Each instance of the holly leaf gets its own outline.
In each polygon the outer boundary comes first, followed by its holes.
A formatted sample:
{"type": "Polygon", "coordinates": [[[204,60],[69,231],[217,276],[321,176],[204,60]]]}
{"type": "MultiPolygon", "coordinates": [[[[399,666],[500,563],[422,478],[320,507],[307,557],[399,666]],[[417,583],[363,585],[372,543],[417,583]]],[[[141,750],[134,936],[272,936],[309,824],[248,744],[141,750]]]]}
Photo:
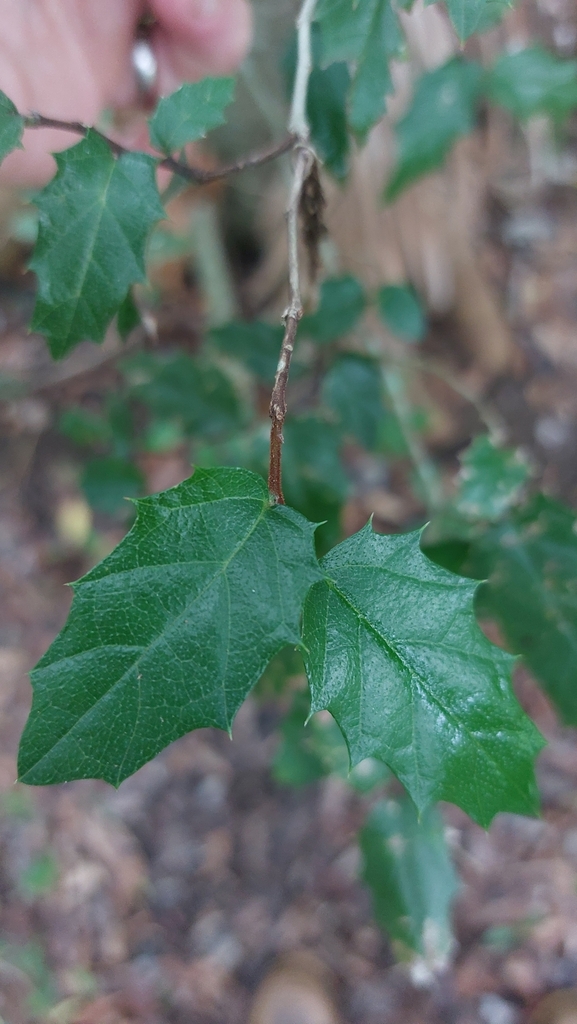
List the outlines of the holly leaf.
{"type": "Polygon", "coordinates": [[[411,106],[406,114],[397,124],[395,129],[398,150],[397,163],[385,192],[387,200],[391,200],[417,178],[440,167],[451,148],[458,138],[469,133],[474,128],[483,74],[481,67],[476,63],[459,58],[453,58],[441,67],[422,76],[417,85],[411,106]]]}
{"type": "Polygon", "coordinates": [[[427,560],[419,548],[420,532],[397,536],[377,536],[369,525],[331,551],[321,563],[326,578],[312,588],[305,603],[303,633],[304,658],[311,688],[312,712],[327,708],[343,730],[353,765],[370,756],[380,757],[402,781],[420,811],[437,799],[455,802],[485,827],[499,810],[533,814],[537,801],[532,760],[544,742],[513,696],[510,685],[511,656],[490,644],[477,625],[472,607],[476,583],[444,571],[427,560]]]}
{"type": "Polygon", "coordinates": [[[404,43],[396,12],[389,0],[325,0],[319,7],[318,16],[321,32],[321,63],[325,68],[337,61],[355,62],[348,100],[348,120],[351,128],[361,139],[365,138],[368,131],[384,113],[386,96],[394,89],[388,62],[403,51],[404,43]]]}
{"type": "Polygon", "coordinates": [[[496,621],[511,648],[520,654],[555,705],[566,724],[577,725],[577,594],[575,584],[577,577],[577,528],[575,512],[545,495],[536,495],[526,507],[513,512],[509,519],[488,531],[473,546],[465,562],[464,571],[489,580],[478,589],[477,614],[496,621]]]}
{"type": "Polygon", "coordinates": [[[458,882],[445,839],[443,819],[437,809],[431,806],[418,816],[414,804],[406,795],[399,799],[383,800],[376,804],[359,834],[363,862],[362,877],[371,890],[375,917],[378,923],[392,938],[398,959],[413,959],[416,952],[428,974],[446,968],[454,943],[450,918],[452,902],[458,888],[458,882]]]}
{"type": "Polygon", "coordinates": [[[172,94],[160,100],[153,115],[149,120],[151,144],[163,153],[171,154],[193,141],[203,138],[209,131],[225,122],[224,111],[234,98],[235,79],[230,77],[213,78],[208,77],[198,82],[185,84],[172,94]]]}
{"type": "Polygon", "coordinates": [[[285,645],[299,643],[299,622],[305,592],[320,576],[313,550],[313,525],[285,506],[272,506],[264,480],[246,470],[197,470],[193,477],[174,488],[136,502],[137,520],[122,544],[74,586],[75,595],[68,622],[32,673],[34,701],[19,749],[19,776],[29,784],[47,784],[95,776],[117,785],[171,742],[194,728],[213,726],[230,730],[235,714],[273,655],[285,645]]]}
{"type": "Polygon", "coordinates": [[[53,356],[60,359],[81,340],[102,341],[109,323],[122,305],[132,284],[145,278],[144,256],[147,238],[153,224],[164,216],[155,180],[156,161],[143,153],[134,153],[114,157],[105,141],[91,129],[79,144],[54,156],[58,169],[55,178],[37,195],[35,202],[39,209],[39,237],[30,266],[38,276],[38,293],[31,327],[46,336],[53,356]]]}
{"type": "Polygon", "coordinates": [[[503,516],[519,499],[523,488],[530,477],[531,471],[527,462],[517,450],[500,447],[494,444],[489,435],[479,435],[461,457],[462,466],[457,479],[458,489],[453,504],[457,512],[470,519],[480,519],[495,520],[503,516]]]}
{"type": "Polygon", "coordinates": [[[16,148],[21,148],[21,140],[24,127],[24,119],[19,114],[17,109],[9,98],[0,90],[0,162],[12,151],[16,148]]]}
{"type": "Polygon", "coordinates": [[[510,0],[446,0],[447,10],[461,43],[475,32],[483,33],[499,22],[506,12],[512,8],[513,4],[510,0]]]}
{"type": "Polygon", "coordinates": [[[559,120],[567,116],[577,105],[577,60],[560,60],[541,47],[536,46],[511,54],[504,54],[497,61],[487,77],[486,88],[489,98],[494,102],[504,107],[522,121],[538,114],[547,114],[559,120]]]}

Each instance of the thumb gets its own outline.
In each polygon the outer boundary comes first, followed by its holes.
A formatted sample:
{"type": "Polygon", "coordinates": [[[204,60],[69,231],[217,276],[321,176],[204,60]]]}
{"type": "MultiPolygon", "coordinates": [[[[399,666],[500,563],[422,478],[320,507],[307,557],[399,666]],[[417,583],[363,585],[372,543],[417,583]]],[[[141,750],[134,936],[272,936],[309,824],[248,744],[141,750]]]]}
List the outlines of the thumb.
{"type": "Polygon", "coordinates": [[[165,93],[173,89],[184,80],[196,79],[209,74],[224,74],[230,72],[242,61],[250,44],[252,25],[251,10],[246,0],[152,0],[151,9],[157,21],[153,34],[153,42],[159,64],[159,83],[161,92],[165,93]]]}

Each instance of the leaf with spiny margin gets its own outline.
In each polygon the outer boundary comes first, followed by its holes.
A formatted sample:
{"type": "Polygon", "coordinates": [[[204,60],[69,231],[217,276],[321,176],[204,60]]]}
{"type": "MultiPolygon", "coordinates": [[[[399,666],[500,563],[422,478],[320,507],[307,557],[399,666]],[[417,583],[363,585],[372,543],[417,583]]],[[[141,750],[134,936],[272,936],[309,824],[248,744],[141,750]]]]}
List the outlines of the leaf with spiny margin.
{"type": "Polygon", "coordinates": [[[224,111],[234,98],[235,79],[231,77],[208,77],[198,82],[184,84],[175,92],[159,101],[155,111],[149,121],[151,144],[163,153],[172,154],[187,144],[202,138],[212,129],[225,122],[224,111]]]}
{"type": "Polygon", "coordinates": [[[304,596],[320,574],[313,550],[313,525],[288,507],[272,505],[263,479],[245,470],[197,470],[193,477],[168,491],[137,501],[137,521],[121,544],[74,586],[75,596],[67,624],[32,673],[34,700],[19,752],[19,777],[29,784],[48,784],[93,776],[117,785],[175,739],[196,728],[212,726],[230,730],[235,714],[273,655],[287,644],[299,644],[299,624],[304,596]]]}
{"type": "Polygon", "coordinates": [[[535,46],[515,53],[502,55],[488,74],[485,88],[490,99],[509,110],[521,121],[541,113],[561,120],[577,107],[577,60],[561,60],[541,47],[535,46]]]}
{"type": "Polygon", "coordinates": [[[531,474],[530,466],[518,450],[501,447],[495,444],[488,435],[479,435],[461,456],[461,468],[457,479],[458,491],[452,504],[456,511],[469,519],[480,519],[495,520],[500,518],[514,505],[518,502],[522,491],[531,474]]]}
{"type": "Polygon", "coordinates": [[[416,179],[440,167],[451,148],[458,138],[471,132],[474,128],[483,74],[482,68],[474,62],[458,58],[453,58],[442,66],[423,75],[418,82],[411,106],[408,111],[395,127],[398,148],[397,163],[385,192],[386,199],[391,200],[416,179]]]}
{"type": "Polygon", "coordinates": [[[485,32],[499,22],[506,12],[514,6],[512,0],[446,0],[447,10],[453,25],[461,42],[463,42],[475,32],[485,32]]]}
{"type": "Polygon", "coordinates": [[[492,528],[471,545],[462,570],[475,577],[488,579],[479,588],[476,605],[479,616],[495,620],[512,650],[520,654],[555,705],[565,723],[577,726],[577,522],[575,512],[566,506],[539,493],[524,508],[513,510],[508,519],[492,528]]]}
{"type": "Polygon", "coordinates": [[[458,881],[445,838],[444,822],[436,807],[428,808],[419,816],[411,799],[404,795],[399,799],[382,800],[374,806],[359,835],[363,864],[361,877],[371,890],[375,917],[378,924],[392,937],[397,957],[402,960],[413,959],[416,953],[429,972],[445,969],[454,943],[450,916],[452,902],[458,888],[458,881]]]}
{"type": "Polygon", "coordinates": [[[21,148],[21,140],[24,127],[24,119],[18,112],[11,100],[0,90],[0,162],[12,151],[17,148],[21,148]]]}
{"type": "Polygon", "coordinates": [[[55,156],[58,169],[56,176],[34,199],[39,211],[39,236],[30,266],[38,276],[38,293],[31,327],[47,337],[52,355],[59,359],[82,340],[102,341],[109,323],[125,301],[129,286],[145,278],[144,262],[146,241],[152,225],[165,216],[159,197],[155,176],[156,163],[149,155],[135,152],[114,157],[105,141],[90,129],[83,141],[55,156]]]}
{"type": "Polygon", "coordinates": [[[344,732],[353,765],[368,756],[380,757],[402,781],[420,811],[439,798],[455,802],[485,827],[499,811],[534,813],[537,803],[533,759],[544,742],[511,693],[510,679],[512,657],[489,643],[474,618],[473,601],[476,583],[444,571],[425,558],[419,547],[420,532],[396,536],[375,535],[370,524],[331,551],[320,563],[326,578],[311,589],[305,603],[303,630],[304,657],[311,688],[312,711],[329,709],[344,732]]]}

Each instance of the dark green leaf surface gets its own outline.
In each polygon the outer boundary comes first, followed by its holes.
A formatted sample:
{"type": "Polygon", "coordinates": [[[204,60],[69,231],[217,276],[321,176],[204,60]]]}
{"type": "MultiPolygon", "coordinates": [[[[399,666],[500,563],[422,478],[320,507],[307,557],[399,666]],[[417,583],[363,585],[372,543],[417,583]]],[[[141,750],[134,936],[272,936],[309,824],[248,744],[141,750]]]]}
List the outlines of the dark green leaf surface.
{"type": "Polygon", "coordinates": [[[241,418],[239,401],[231,382],[219,368],[201,359],[194,359],[183,353],[165,357],[144,353],[124,363],[124,369],[132,385],[132,394],[148,406],[153,413],[179,422],[185,432],[207,438],[215,438],[231,432],[239,426],[241,418]]]}
{"type": "Polygon", "coordinates": [[[436,808],[428,808],[419,816],[412,801],[406,796],[400,799],[383,800],[374,807],[359,837],[363,860],[362,878],[372,891],[374,913],[378,923],[393,939],[398,957],[403,960],[417,953],[431,972],[447,966],[453,943],[450,913],[452,902],[458,887],[457,878],[445,840],[443,819],[436,808]]]}
{"type": "Polygon", "coordinates": [[[136,304],[131,290],[129,290],[118,311],[117,318],[117,323],[119,334],[124,341],[136,327],[140,325],[141,321],[140,313],[136,304]]]}
{"type": "Polygon", "coordinates": [[[284,329],[281,324],[272,324],[261,321],[256,321],[249,323],[239,321],[211,330],[210,335],[220,350],[241,362],[264,383],[270,384],[274,379],[278,363],[284,329]]]}
{"type": "Polygon", "coordinates": [[[420,811],[435,800],[446,799],[459,805],[485,827],[498,811],[534,813],[536,805],[533,758],[544,742],[515,699],[510,686],[511,657],[489,643],[477,626],[473,611],[474,582],[443,571],[425,558],[419,548],[419,533],[397,536],[377,536],[369,525],[331,551],[321,562],[326,578],[311,589],[305,604],[303,635],[304,656],[311,689],[313,711],[329,709],[346,737],[353,765],[369,755],[381,758],[403,782],[420,811]]]}
{"type": "Polygon", "coordinates": [[[325,280],[321,287],[319,307],[315,313],[303,317],[299,329],[301,335],[310,337],[322,344],[344,337],[356,326],[365,309],[366,299],[362,286],[357,279],[349,275],[325,280]]]}
{"type": "Polygon", "coordinates": [[[397,164],[386,190],[386,198],[391,200],[417,178],[440,167],[452,146],[460,136],[465,135],[474,128],[483,71],[476,63],[458,58],[453,58],[443,66],[422,76],[417,85],[412,104],[408,112],[396,125],[398,151],[397,164]]]}
{"type": "Polygon", "coordinates": [[[458,488],[453,504],[457,512],[469,518],[495,520],[503,516],[511,506],[518,502],[522,490],[530,476],[530,469],[526,461],[517,450],[502,448],[494,444],[488,435],[479,435],[461,457],[462,467],[457,478],[458,488]]]}
{"type": "Polygon", "coordinates": [[[31,784],[46,784],[96,776],[117,785],[176,738],[195,728],[211,725],[230,730],[234,715],[274,654],[287,644],[298,644],[302,603],[309,586],[320,576],[313,550],[313,525],[287,507],[271,506],[265,482],[247,470],[197,470],[194,476],[175,488],[137,502],[137,523],[114,552],[74,586],[75,596],[68,622],[32,674],[34,701],[18,754],[20,779],[31,784]]]}
{"type": "Polygon", "coordinates": [[[487,77],[486,89],[489,97],[492,101],[506,108],[522,120],[538,114],[547,114],[557,119],[565,118],[577,105],[577,60],[560,60],[539,45],[513,54],[504,54],[497,61],[487,77]]]}
{"type": "Polygon", "coordinates": [[[377,297],[379,313],[384,323],[392,333],[410,342],[419,342],[423,337],[426,330],[426,319],[420,301],[412,288],[408,285],[387,285],[380,289],[377,297]]]}
{"type": "Polygon", "coordinates": [[[24,120],[18,113],[17,109],[9,98],[0,90],[0,162],[12,151],[16,148],[21,148],[21,140],[24,124],[24,120]]]}
{"type": "Polygon", "coordinates": [[[191,142],[202,138],[212,129],[225,122],[224,110],[233,100],[235,83],[234,77],[214,78],[209,77],[198,82],[186,84],[169,96],[161,99],[149,122],[151,143],[157,149],[169,155],[191,142]]]}
{"type": "Polygon", "coordinates": [[[81,486],[91,507],[98,511],[113,515],[119,512],[129,515],[132,511],[132,505],[125,500],[134,497],[142,492],[144,484],[143,474],[133,462],[114,456],[93,459],[87,462],[81,478],[81,486]]]}
{"type": "Polygon", "coordinates": [[[155,161],[145,154],[133,153],[114,158],[107,144],[90,130],[87,137],[75,146],[55,156],[58,168],[57,175],[35,199],[40,212],[39,236],[31,264],[38,277],[38,294],[31,327],[47,337],[53,357],[60,358],[81,340],[102,341],[109,323],[124,301],[131,284],[145,278],[144,257],[146,240],[153,224],[164,216],[155,180],[155,161]]]}
{"type": "Polygon", "coordinates": [[[478,591],[477,610],[481,616],[495,619],[512,649],[520,654],[552,700],[566,723],[577,725],[577,532],[575,512],[544,495],[537,495],[526,508],[513,513],[510,520],[492,529],[477,542],[465,563],[465,571],[490,578],[478,591]]]}
{"type": "Polygon", "coordinates": [[[375,448],[379,435],[379,429],[385,414],[383,402],[379,365],[372,360],[357,355],[347,354],[336,360],[326,375],[323,384],[322,393],[323,401],[335,414],[344,433],[353,437],[369,451],[375,448]]]}
{"type": "Polygon", "coordinates": [[[322,524],[317,531],[316,539],[324,551],[339,539],[339,511],[349,492],[349,484],[340,456],[342,437],[339,429],[317,416],[309,415],[287,419],[284,429],[283,470],[283,487],[286,501],[309,519],[322,524]]]}
{"type": "Polygon", "coordinates": [[[396,13],[389,0],[328,0],[319,5],[318,15],[321,31],[321,63],[326,67],[337,61],[356,62],[348,102],[348,119],[351,127],[362,139],[384,112],[386,95],[393,89],[389,68],[389,60],[402,52],[404,41],[398,22],[396,13]]]}
{"type": "Polygon", "coordinates": [[[350,142],[346,114],[346,102],[350,84],[350,75],[346,64],[337,62],[324,70],[314,66],[310,76],[307,97],[307,114],[311,130],[311,138],[326,168],[340,181],[348,174],[350,150],[350,142]]]}
{"type": "Polygon", "coordinates": [[[462,43],[475,32],[484,32],[500,21],[503,16],[514,4],[508,0],[445,0],[449,16],[462,43]]]}

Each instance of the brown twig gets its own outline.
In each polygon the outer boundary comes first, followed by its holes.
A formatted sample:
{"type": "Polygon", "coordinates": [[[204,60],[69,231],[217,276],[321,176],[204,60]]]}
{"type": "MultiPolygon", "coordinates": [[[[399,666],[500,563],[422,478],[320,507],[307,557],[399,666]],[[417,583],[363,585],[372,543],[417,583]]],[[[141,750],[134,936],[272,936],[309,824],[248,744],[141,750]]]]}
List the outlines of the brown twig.
{"type": "Polygon", "coordinates": [[[303,314],[300,284],[298,249],[298,223],[302,189],[313,159],[310,149],[305,144],[297,147],[296,151],[293,181],[287,214],[288,230],[289,290],[289,305],[284,315],[285,330],[271,398],[269,413],[272,421],[270,447],[269,479],[267,485],[275,503],[285,504],[282,490],[281,459],[283,436],[283,428],[287,410],[286,392],[298,324],[303,314]]]}
{"type": "Polygon", "coordinates": [[[316,0],[303,0],[297,23],[297,62],[289,125],[291,136],[296,138],[294,145],[295,154],[292,183],[287,212],[289,281],[289,305],[283,316],[285,327],[284,335],[272,393],[269,412],[271,419],[270,453],[268,485],[272,500],[278,504],[284,504],[282,485],[282,458],[283,428],[287,410],[287,387],[298,324],[303,314],[300,286],[298,240],[299,232],[299,216],[304,185],[316,157],[309,144],[310,134],[306,106],[309,79],[312,66],[311,30],[316,0]]]}
{"type": "MultiPolygon", "coordinates": [[[[203,185],[242,171],[251,167],[259,166],[280,156],[292,149],[296,141],[296,135],[289,135],[283,141],[260,152],[240,159],[230,164],[217,168],[208,170],[192,167],[169,156],[159,160],[159,167],[166,169],[197,185],[203,185]]],[[[98,130],[78,122],[69,122],[46,117],[35,112],[24,118],[25,128],[50,128],[70,132],[85,137],[90,130],[105,142],[116,156],[122,156],[133,151],[116,142],[98,130]]]]}

